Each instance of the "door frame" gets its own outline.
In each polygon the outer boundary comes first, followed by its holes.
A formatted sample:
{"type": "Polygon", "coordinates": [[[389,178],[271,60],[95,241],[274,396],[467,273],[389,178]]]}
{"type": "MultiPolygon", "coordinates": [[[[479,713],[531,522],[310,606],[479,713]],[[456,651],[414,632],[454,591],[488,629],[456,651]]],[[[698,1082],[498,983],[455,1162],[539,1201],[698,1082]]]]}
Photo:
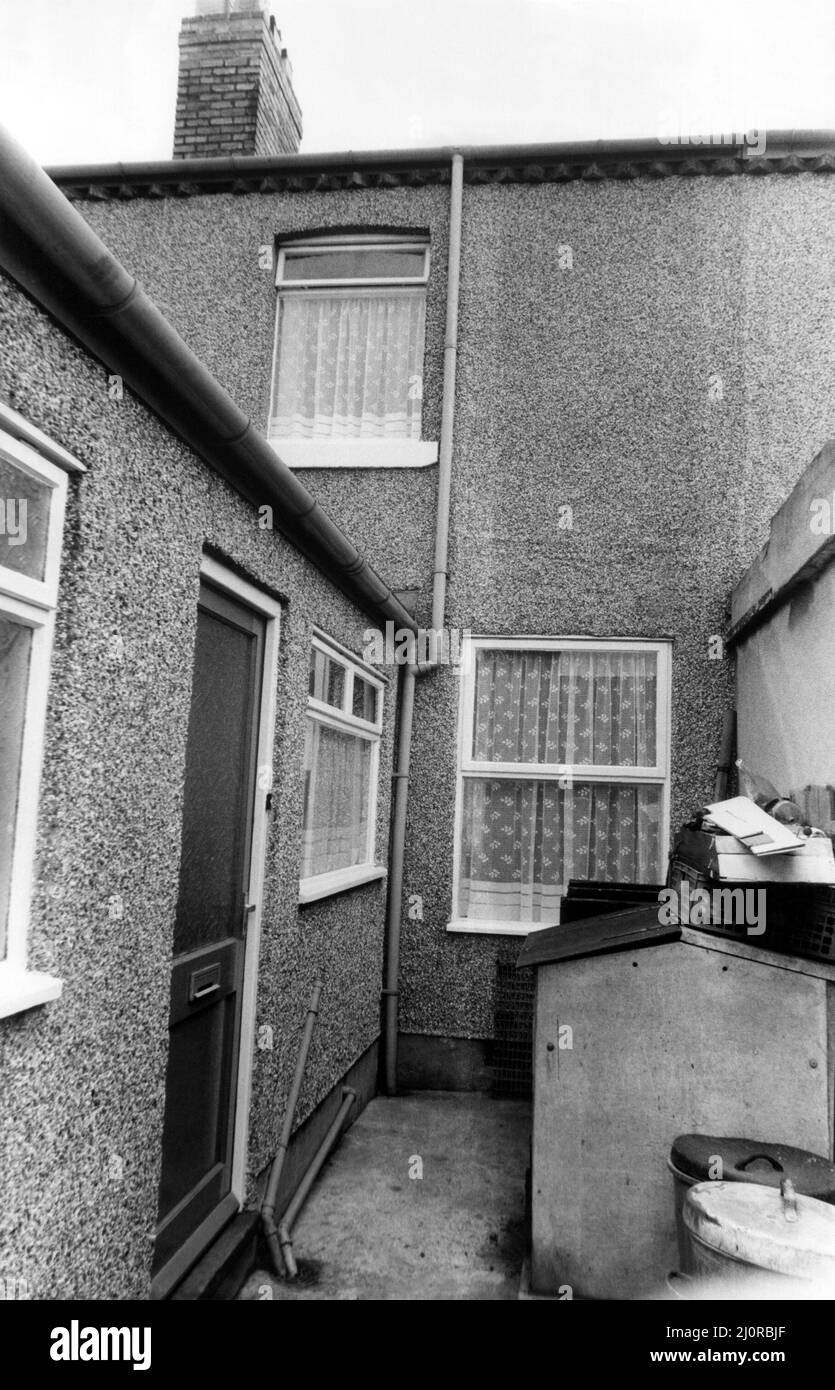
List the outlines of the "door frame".
{"type": "Polygon", "coordinates": [[[263,667],[259,722],[257,733],[256,775],[247,902],[256,904],[247,924],[245,941],[237,1073],[237,1083],[232,1142],[231,1192],[240,1208],[245,1200],[246,1175],[253,1062],[255,1045],[258,973],[267,845],[271,816],[267,809],[267,796],[272,789],[274,735],[277,705],[277,677],[281,614],[281,604],[212,557],[204,554],[200,567],[200,577],[259,613],[265,622],[263,667]]]}

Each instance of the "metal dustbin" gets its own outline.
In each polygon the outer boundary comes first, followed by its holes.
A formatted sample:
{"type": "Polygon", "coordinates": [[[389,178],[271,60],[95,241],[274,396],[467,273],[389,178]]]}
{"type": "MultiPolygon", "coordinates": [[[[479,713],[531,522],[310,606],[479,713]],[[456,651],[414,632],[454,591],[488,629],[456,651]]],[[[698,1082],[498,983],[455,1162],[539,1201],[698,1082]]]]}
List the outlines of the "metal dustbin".
{"type": "Polygon", "coordinates": [[[692,1247],[693,1274],[699,1282],[691,1288],[722,1287],[727,1297],[748,1296],[754,1287],[761,1298],[773,1287],[776,1297],[806,1296],[801,1290],[807,1290],[812,1298],[831,1299],[835,1290],[835,1206],[795,1193],[789,1180],[780,1189],[747,1182],[708,1181],[689,1188],[684,1203],[684,1222],[692,1247]]]}
{"type": "Polygon", "coordinates": [[[679,1136],[673,1143],[668,1162],[674,1181],[675,1210],[680,1266],[682,1274],[695,1273],[692,1246],[682,1218],[687,1191],[696,1184],[708,1181],[745,1183],[779,1189],[782,1181],[789,1178],[796,1193],[835,1205],[835,1165],[825,1158],[802,1149],[745,1138],[723,1137],[690,1133],[679,1136]]]}

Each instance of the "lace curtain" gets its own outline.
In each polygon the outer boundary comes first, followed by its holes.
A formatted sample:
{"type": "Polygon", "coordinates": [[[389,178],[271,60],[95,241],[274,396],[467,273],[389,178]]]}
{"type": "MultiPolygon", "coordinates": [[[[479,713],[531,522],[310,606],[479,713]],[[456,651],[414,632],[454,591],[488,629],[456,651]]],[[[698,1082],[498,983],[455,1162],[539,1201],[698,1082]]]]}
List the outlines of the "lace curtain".
{"type": "Polygon", "coordinates": [[[10,615],[0,613],[0,960],[5,958],[12,868],[25,718],[32,644],[32,629],[17,621],[10,615]]]}
{"type": "Polygon", "coordinates": [[[302,874],[303,878],[365,863],[368,856],[368,818],[371,748],[370,741],[330,727],[308,716],[305,755],[305,795],[302,874]]]}
{"type": "MultiPolygon", "coordinates": [[[[575,771],[573,784],[520,778],[464,777],[459,914],[464,917],[543,923],[558,921],[560,896],[570,877],[646,883],[659,881],[661,786],[624,781],[586,782],[575,771]]],[[[657,670],[654,652],[522,652],[480,651],[477,656],[472,757],[482,763],[575,765],[591,767],[650,767],[656,764],[657,670]]]]}
{"type": "Polygon", "coordinates": [[[421,439],[421,379],[424,345],[425,300],[422,292],[370,292],[362,294],[285,294],[281,300],[276,385],[269,436],[300,439],[347,438],[421,439]]]}
{"type": "Polygon", "coordinates": [[[485,651],[477,653],[474,732],[472,756],[479,761],[652,767],[656,762],[656,656],[651,652],[560,651],[556,652],[485,651]]]}

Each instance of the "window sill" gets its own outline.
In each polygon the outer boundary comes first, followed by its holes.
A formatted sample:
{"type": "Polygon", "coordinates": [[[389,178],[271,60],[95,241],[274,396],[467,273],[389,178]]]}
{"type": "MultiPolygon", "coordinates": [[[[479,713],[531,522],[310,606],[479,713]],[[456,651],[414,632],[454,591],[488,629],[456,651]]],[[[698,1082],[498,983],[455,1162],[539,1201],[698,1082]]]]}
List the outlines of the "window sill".
{"type": "Polygon", "coordinates": [[[268,442],[284,463],[291,468],[386,468],[425,467],[437,463],[439,448],[438,441],[366,439],[296,439],[272,438],[268,442]]]}
{"type": "Polygon", "coordinates": [[[496,921],[473,919],[454,919],[447,923],[446,931],[452,933],[463,933],[479,935],[495,935],[525,937],[534,932],[547,929],[552,924],[546,923],[526,923],[507,921],[496,921]]]}
{"type": "Polygon", "coordinates": [[[299,904],[303,905],[369,883],[383,879],[387,876],[387,871],[383,866],[365,865],[321,875],[301,880],[299,887],[299,904]]]}
{"type": "Polygon", "coordinates": [[[3,964],[0,968],[0,1018],[16,1014],[59,998],[63,988],[63,981],[43,973],[25,970],[3,964]]]}

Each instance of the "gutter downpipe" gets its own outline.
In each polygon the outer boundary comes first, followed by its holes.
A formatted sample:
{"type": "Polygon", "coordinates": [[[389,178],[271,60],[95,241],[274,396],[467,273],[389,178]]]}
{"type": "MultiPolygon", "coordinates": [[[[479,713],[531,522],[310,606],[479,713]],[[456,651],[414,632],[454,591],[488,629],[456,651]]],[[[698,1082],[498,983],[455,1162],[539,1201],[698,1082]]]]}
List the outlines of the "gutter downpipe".
{"type": "Polygon", "coordinates": [[[280,1245],[280,1229],[275,1222],[275,1206],[285,1158],[287,1153],[305,1070],[311,1040],[318,1012],[323,982],[317,979],[314,986],[306,1017],[294,1075],[286,1106],[279,1143],[273,1159],[261,1208],[261,1216],[266,1240],[276,1274],[281,1277],[284,1271],[280,1245]]]}
{"type": "MultiPolygon", "coordinates": [[[[384,1006],[384,1080],[386,1095],[397,1094],[398,1008],[401,921],[407,813],[416,680],[437,670],[440,663],[435,661],[406,665],[402,675],[394,797],[387,922],[386,966],[383,992],[384,1006]]],[[[452,156],[450,204],[447,294],[442,409],[432,596],[432,629],[437,632],[444,628],[448,574],[448,551],[455,401],[460,280],[464,161],[461,152],[452,156]]]]}
{"type": "Polygon", "coordinates": [[[275,505],[277,528],[339,588],[364,607],[414,632],[417,625],[400,601],[172,327],[143,290],[31,156],[0,127],[0,267],[116,374],[208,464],[253,506],[275,505]]]}

